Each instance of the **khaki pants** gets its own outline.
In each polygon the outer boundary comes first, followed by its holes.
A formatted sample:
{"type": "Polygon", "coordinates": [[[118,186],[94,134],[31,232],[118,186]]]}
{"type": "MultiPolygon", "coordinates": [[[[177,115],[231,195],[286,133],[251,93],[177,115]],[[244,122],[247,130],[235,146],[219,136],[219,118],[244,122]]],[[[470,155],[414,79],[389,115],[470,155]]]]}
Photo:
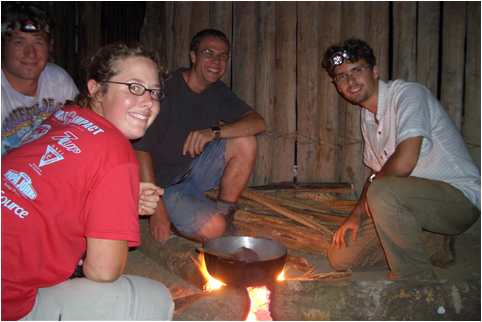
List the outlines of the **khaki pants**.
{"type": "Polygon", "coordinates": [[[444,182],[413,177],[384,177],[374,181],[369,187],[367,193],[367,200],[372,216],[372,220],[366,216],[359,229],[357,240],[352,243],[351,236],[345,236],[348,246],[340,249],[333,247],[328,250],[328,255],[331,265],[338,270],[353,269],[378,265],[385,265],[385,259],[391,272],[401,278],[416,276],[427,276],[433,274],[431,262],[422,242],[422,234],[424,230],[434,233],[448,235],[455,235],[464,232],[479,218],[480,212],[459,190],[444,182]]]}
{"type": "Polygon", "coordinates": [[[164,285],[156,281],[138,276],[124,275],[112,283],[99,283],[83,278],[71,279],[52,287],[39,289],[34,306],[30,313],[21,320],[42,320],[46,321],[71,320],[77,320],[81,321],[92,320],[102,321],[111,320],[119,321],[130,320],[171,320],[174,312],[174,304],[169,291],[164,285]]]}

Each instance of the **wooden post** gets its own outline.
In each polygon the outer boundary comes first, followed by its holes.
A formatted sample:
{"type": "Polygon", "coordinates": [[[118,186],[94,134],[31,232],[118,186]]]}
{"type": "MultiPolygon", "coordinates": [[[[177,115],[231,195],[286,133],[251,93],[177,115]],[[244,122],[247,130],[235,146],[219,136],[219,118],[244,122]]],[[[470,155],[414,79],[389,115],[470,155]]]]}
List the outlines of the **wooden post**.
{"type": "Polygon", "coordinates": [[[298,76],[297,87],[298,116],[297,123],[297,133],[298,179],[303,182],[311,182],[319,180],[318,168],[320,164],[319,144],[320,112],[320,105],[318,93],[320,88],[319,84],[321,69],[319,66],[320,56],[319,39],[318,41],[320,27],[318,18],[319,12],[319,3],[315,2],[302,2],[298,4],[298,36],[297,63],[298,76]]]}
{"type": "Polygon", "coordinates": [[[250,105],[254,107],[255,101],[255,90],[256,86],[255,81],[256,70],[257,32],[258,28],[257,23],[257,4],[250,2],[236,2],[233,4],[234,8],[233,19],[234,19],[233,36],[233,57],[232,55],[233,71],[232,84],[234,92],[238,95],[250,105]]]}
{"type": "Polygon", "coordinates": [[[417,2],[393,2],[394,19],[393,26],[393,73],[392,78],[400,78],[409,81],[416,81],[416,32],[417,2]]]}
{"type": "Polygon", "coordinates": [[[441,103],[447,111],[454,122],[459,129],[461,128],[463,103],[464,59],[465,53],[464,49],[465,35],[466,11],[466,2],[445,2],[443,5],[443,22],[442,61],[441,103]]]}
{"type": "Polygon", "coordinates": [[[297,5],[295,2],[284,2],[282,3],[276,3],[275,9],[276,21],[276,28],[275,32],[276,44],[276,52],[274,76],[275,82],[275,88],[274,105],[272,125],[269,130],[273,138],[271,182],[293,181],[293,167],[295,160],[296,116],[296,89],[297,85],[296,72],[296,45],[297,5]]]}
{"type": "Polygon", "coordinates": [[[438,82],[439,58],[440,36],[439,23],[440,25],[440,2],[419,2],[417,41],[417,58],[416,62],[417,76],[417,81],[426,86],[432,93],[436,97],[438,97],[438,82]]]}
{"type": "MultiPolygon", "coordinates": [[[[231,50],[233,45],[232,41],[233,7],[232,2],[217,1],[215,2],[210,2],[209,25],[211,27],[222,31],[225,33],[231,44],[231,50]]],[[[229,88],[231,85],[231,68],[232,59],[228,63],[225,74],[222,79],[226,84],[229,88]]]]}
{"type": "Polygon", "coordinates": [[[341,134],[338,132],[339,124],[339,104],[342,99],[336,90],[331,78],[328,74],[321,66],[322,59],[327,48],[342,41],[341,36],[341,4],[334,2],[320,2],[319,19],[325,24],[330,26],[330,28],[323,28],[321,25],[318,30],[320,48],[317,65],[312,67],[320,70],[320,85],[318,89],[319,105],[320,112],[319,127],[320,146],[319,149],[319,163],[314,165],[318,170],[320,181],[327,182],[335,182],[339,179],[340,175],[337,158],[341,152],[339,139],[341,134]]]}
{"type": "MultiPolygon", "coordinates": [[[[340,113],[345,113],[340,115],[340,124],[342,124],[340,135],[343,139],[343,157],[341,165],[341,181],[354,183],[356,192],[361,192],[366,177],[363,162],[362,138],[360,124],[360,107],[351,104],[344,100],[340,100],[340,113]]],[[[342,26],[341,33],[343,39],[355,37],[365,39],[367,31],[367,18],[366,13],[368,10],[364,3],[342,3],[342,26]]]]}
{"type": "Polygon", "coordinates": [[[166,4],[163,2],[150,2],[146,2],[146,11],[142,28],[140,34],[140,41],[145,47],[156,52],[159,56],[161,62],[167,69],[167,52],[166,33],[165,31],[167,27],[165,18],[166,14],[165,10],[166,4]]]}
{"type": "Polygon", "coordinates": [[[164,17],[165,23],[165,28],[164,30],[166,42],[166,49],[167,65],[170,72],[174,69],[174,37],[175,39],[174,28],[175,6],[173,1],[165,1],[164,4],[164,9],[165,13],[164,17]]]}
{"type": "Polygon", "coordinates": [[[196,1],[191,3],[192,9],[192,14],[193,19],[191,19],[190,24],[190,31],[189,40],[198,32],[209,27],[209,14],[210,10],[209,6],[209,2],[201,1],[196,1]]]}
{"type": "Polygon", "coordinates": [[[83,61],[95,53],[95,51],[99,49],[101,45],[101,33],[99,32],[101,28],[101,10],[102,4],[99,2],[78,2],[80,18],[79,25],[79,52],[80,60],[83,61]]]}
{"type": "MultiPolygon", "coordinates": [[[[54,42],[53,51],[51,54],[51,58],[53,58],[53,62],[67,70],[73,79],[79,79],[79,62],[78,49],[80,51],[82,47],[76,48],[80,45],[76,42],[76,31],[75,18],[78,13],[77,7],[77,3],[71,2],[49,2],[49,11],[54,21],[55,25],[53,32],[52,38],[54,42]],[[69,35],[69,37],[65,37],[65,35],[69,35]]],[[[91,36],[95,37],[96,32],[91,35],[91,36]]],[[[95,28],[95,16],[93,22],[95,28]]]]}
{"type": "Polygon", "coordinates": [[[480,63],[481,59],[480,52],[480,37],[481,39],[480,28],[481,23],[480,16],[480,2],[471,2],[467,4],[467,44],[465,78],[465,98],[463,132],[465,141],[472,157],[480,169],[481,163],[480,135],[481,131],[481,102],[480,98],[481,94],[481,89],[480,72],[481,68],[480,63]]]}
{"type": "Polygon", "coordinates": [[[367,20],[368,26],[366,39],[371,46],[374,52],[380,72],[381,79],[385,80],[389,80],[389,27],[388,29],[390,13],[389,8],[389,3],[380,1],[381,2],[370,2],[367,9],[368,21],[367,20]]]}
{"type": "MultiPolygon", "coordinates": [[[[259,14],[258,39],[257,54],[256,63],[257,61],[255,80],[256,88],[255,105],[258,112],[264,117],[267,124],[268,130],[272,129],[274,106],[274,88],[276,85],[276,79],[272,77],[275,67],[275,2],[259,2],[259,14]]],[[[255,185],[264,184],[271,181],[271,173],[273,157],[273,137],[269,135],[260,135],[258,138],[258,153],[255,165],[253,182],[255,185]]]]}
{"type": "Polygon", "coordinates": [[[189,56],[189,47],[191,38],[190,31],[190,27],[188,22],[191,20],[191,13],[192,5],[187,2],[176,2],[174,6],[174,28],[173,32],[175,36],[174,35],[173,48],[173,68],[188,67],[190,63],[189,56]]]}
{"type": "MultiPolygon", "coordinates": [[[[233,29],[233,36],[232,73],[232,86],[233,90],[238,96],[255,109],[257,109],[256,102],[256,78],[257,56],[258,32],[258,4],[251,2],[237,2],[233,3],[233,15],[234,24],[233,29]]],[[[258,149],[257,158],[265,152],[258,149]]],[[[252,181],[256,176],[254,174],[252,181]]]]}

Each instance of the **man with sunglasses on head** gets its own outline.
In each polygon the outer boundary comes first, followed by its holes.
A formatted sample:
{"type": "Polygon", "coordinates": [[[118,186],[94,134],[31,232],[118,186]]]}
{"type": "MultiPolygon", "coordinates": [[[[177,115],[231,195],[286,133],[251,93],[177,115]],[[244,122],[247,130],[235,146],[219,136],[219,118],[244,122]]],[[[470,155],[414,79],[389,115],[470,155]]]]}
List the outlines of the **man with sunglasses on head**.
{"type": "MultiPolygon", "coordinates": [[[[230,44],[225,34],[216,29],[207,29],[199,32],[193,37],[190,47],[190,68],[180,68],[172,73],[166,83],[166,97],[161,104],[161,113],[142,139],[134,144],[141,167],[141,180],[147,182],[155,182],[166,190],[150,220],[150,230],[155,240],[164,241],[169,237],[171,223],[179,234],[191,239],[201,241],[233,233],[232,223],[237,201],[247,184],[255,162],[256,150],[256,140],[255,135],[265,130],[265,123],[262,117],[229,89],[221,79],[225,73],[230,53],[230,44]],[[205,197],[205,192],[219,186],[219,193],[216,202],[205,197]]],[[[144,195],[140,200],[149,201],[149,196],[144,195]]]]}
{"type": "Polygon", "coordinates": [[[349,39],[341,44],[329,47],[324,54],[322,65],[329,74],[338,93],[347,101],[362,108],[361,117],[361,127],[364,143],[364,162],[372,171],[365,184],[359,200],[351,214],[334,234],[331,247],[328,252],[329,263],[337,270],[355,269],[380,264],[389,266],[388,279],[435,279],[431,261],[425,250],[422,240],[422,231],[445,235],[457,235],[467,230],[480,216],[480,172],[471,159],[460,133],[436,98],[421,84],[399,80],[385,82],[379,79],[379,71],[373,51],[366,42],[358,39],[349,39]]]}
{"type": "Polygon", "coordinates": [[[2,120],[2,155],[11,149],[21,145],[35,137],[35,130],[41,122],[57,110],[68,100],[74,100],[78,93],[78,89],[70,76],[60,67],[52,63],[48,63],[49,53],[53,45],[53,41],[51,37],[53,26],[52,20],[47,13],[40,9],[31,5],[2,2],[2,22],[1,26],[2,50],[1,110],[2,120]]]}

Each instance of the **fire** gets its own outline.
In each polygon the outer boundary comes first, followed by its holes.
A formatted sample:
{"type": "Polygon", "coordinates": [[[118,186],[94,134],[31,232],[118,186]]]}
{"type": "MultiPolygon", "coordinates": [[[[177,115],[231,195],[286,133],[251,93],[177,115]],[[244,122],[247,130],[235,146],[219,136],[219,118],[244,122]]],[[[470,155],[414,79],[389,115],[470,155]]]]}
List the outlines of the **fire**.
{"type": "MultiPolygon", "coordinates": [[[[269,307],[270,301],[270,291],[267,287],[263,286],[264,287],[247,287],[248,292],[250,300],[250,307],[248,315],[245,321],[271,321],[273,320],[271,316],[269,307]]],[[[277,281],[285,281],[285,270],[283,269],[281,273],[277,277],[277,281]]]]}
{"type": "MultiPolygon", "coordinates": [[[[267,287],[263,286],[261,287],[247,287],[250,300],[250,309],[246,321],[272,321],[272,319],[269,307],[270,301],[270,291],[267,287]]],[[[192,258],[205,280],[206,284],[203,286],[203,290],[207,292],[218,290],[224,286],[226,286],[226,284],[210,275],[206,266],[203,254],[199,255],[199,262],[192,258]]],[[[281,273],[277,277],[277,281],[285,281],[285,270],[283,269],[281,273]]]]}
{"type": "Polygon", "coordinates": [[[204,278],[206,282],[207,283],[203,286],[203,290],[209,292],[213,291],[218,290],[221,288],[226,285],[226,284],[219,280],[211,276],[208,271],[206,266],[205,261],[203,254],[200,254],[199,258],[199,262],[198,262],[193,259],[196,265],[204,278]]]}
{"type": "Polygon", "coordinates": [[[267,287],[263,286],[264,287],[248,287],[247,290],[249,294],[250,300],[250,308],[249,313],[245,321],[272,321],[272,319],[269,308],[270,298],[270,292],[267,287]]]}
{"type": "Polygon", "coordinates": [[[277,276],[277,281],[285,281],[286,279],[285,274],[285,270],[283,269],[281,273],[277,276]]]}

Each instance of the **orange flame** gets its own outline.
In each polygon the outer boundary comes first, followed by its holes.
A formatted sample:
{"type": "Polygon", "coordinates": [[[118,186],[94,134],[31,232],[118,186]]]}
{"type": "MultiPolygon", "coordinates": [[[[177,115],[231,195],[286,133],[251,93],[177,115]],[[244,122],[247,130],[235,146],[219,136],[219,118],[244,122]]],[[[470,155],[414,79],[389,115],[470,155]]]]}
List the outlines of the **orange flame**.
{"type": "MultiPolygon", "coordinates": [[[[247,287],[250,300],[250,309],[246,321],[272,321],[272,319],[269,308],[270,300],[270,290],[264,286],[262,287],[247,287]]],[[[203,253],[198,256],[198,261],[192,258],[204,278],[206,282],[202,289],[207,292],[218,290],[224,286],[226,286],[226,284],[210,275],[207,269],[203,253]]],[[[281,273],[277,277],[277,281],[282,281],[286,280],[284,268],[281,273]]]]}
{"type": "Polygon", "coordinates": [[[249,313],[245,321],[272,321],[272,319],[269,308],[270,298],[270,292],[268,288],[263,286],[264,287],[248,287],[247,290],[249,294],[250,300],[250,308],[249,313]]]}
{"type": "Polygon", "coordinates": [[[276,280],[279,281],[285,281],[286,279],[285,274],[285,270],[283,269],[281,273],[278,275],[276,280]]]}
{"type": "Polygon", "coordinates": [[[209,292],[213,291],[218,290],[221,288],[226,285],[226,284],[219,280],[211,276],[208,271],[205,262],[204,255],[201,253],[199,256],[199,262],[193,259],[193,260],[204,278],[206,282],[207,283],[203,286],[203,290],[209,292]]]}

